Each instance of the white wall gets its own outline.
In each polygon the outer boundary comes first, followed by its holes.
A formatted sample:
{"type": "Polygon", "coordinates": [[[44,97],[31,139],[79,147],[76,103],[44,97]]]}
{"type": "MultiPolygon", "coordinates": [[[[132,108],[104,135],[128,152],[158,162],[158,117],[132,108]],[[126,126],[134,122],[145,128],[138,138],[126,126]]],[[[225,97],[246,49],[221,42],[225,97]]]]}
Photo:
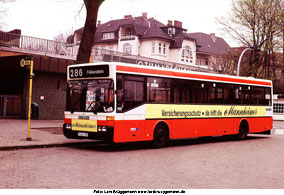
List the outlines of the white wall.
{"type": "Polygon", "coordinates": [[[136,35],[134,40],[130,39],[132,40],[122,40],[122,42],[119,38],[118,45],[118,52],[122,52],[123,54],[123,45],[128,43],[129,44],[131,45],[131,54],[134,55],[138,55],[138,49],[140,45],[140,43],[137,36],[136,35]]]}
{"type": "Polygon", "coordinates": [[[141,56],[157,59],[159,60],[170,61],[170,52],[171,52],[169,48],[171,43],[165,40],[153,39],[142,39],[141,42],[139,52],[141,56]],[[155,52],[153,53],[152,51],[153,43],[155,43],[155,52]],[[159,43],[161,43],[161,54],[159,51],[159,43]],[[165,55],[164,52],[164,44],[165,46],[165,55]]]}
{"type": "Polygon", "coordinates": [[[196,45],[194,41],[187,40],[183,40],[182,47],[183,48],[171,49],[170,56],[170,61],[172,61],[178,63],[189,65],[195,65],[196,59],[196,45]],[[186,62],[186,58],[183,58],[182,56],[183,49],[185,46],[189,46],[191,48],[192,54],[192,58],[190,58],[189,57],[188,62],[186,62]],[[183,59],[183,62],[182,60],[183,59]]]}

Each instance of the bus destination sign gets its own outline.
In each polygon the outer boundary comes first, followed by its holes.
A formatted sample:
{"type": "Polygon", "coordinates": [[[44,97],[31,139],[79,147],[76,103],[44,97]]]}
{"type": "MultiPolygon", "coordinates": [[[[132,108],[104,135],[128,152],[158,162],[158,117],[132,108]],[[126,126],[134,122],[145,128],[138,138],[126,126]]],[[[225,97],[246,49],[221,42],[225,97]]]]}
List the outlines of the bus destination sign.
{"type": "Polygon", "coordinates": [[[91,66],[73,67],[69,67],[69,77],[70,79],[77,78],[83,78],[100,77],[108,77],[109,75],[109,66],[107,65],[99,65],[97,66],[91,66]]]}

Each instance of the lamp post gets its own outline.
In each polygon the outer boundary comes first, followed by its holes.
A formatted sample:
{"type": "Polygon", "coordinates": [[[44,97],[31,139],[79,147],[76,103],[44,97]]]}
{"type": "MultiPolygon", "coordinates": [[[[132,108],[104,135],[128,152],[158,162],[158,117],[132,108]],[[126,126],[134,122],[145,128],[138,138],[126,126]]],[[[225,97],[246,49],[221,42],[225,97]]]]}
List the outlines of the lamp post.
{"type": "Polygon", "coordinates": [[[252,48],[245,48],[247,49],[243,50],[240,56],[238,61],[237,72],[237,76],[239,76],[239,72],[240,66],[241,61],[244,54],[247,50],[255,50],[252,48]]]}

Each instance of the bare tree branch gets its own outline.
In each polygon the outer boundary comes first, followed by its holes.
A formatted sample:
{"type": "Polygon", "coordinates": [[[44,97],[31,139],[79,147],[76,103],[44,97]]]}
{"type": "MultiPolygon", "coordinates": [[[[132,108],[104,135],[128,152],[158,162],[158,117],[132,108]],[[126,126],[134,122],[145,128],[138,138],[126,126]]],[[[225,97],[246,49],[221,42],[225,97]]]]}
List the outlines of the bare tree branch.
{"type": "Polygon", "coordinates": [[[276,50],[279,50],[279,46],[283,48],[284,43],[279,44],[279,39],[284,40],[283,35],[283,20],[283,6],[283,0],[233,0],[232,9],[228,18],[221,18],[216,21],[223,27],[223,31],[230,35],[234,39],[243,45],[241,46],[252,47],[256,50],[250,53],[250,57],[246,62],[247,64],[242,65],[242,74],[248,76],[255,76],[266,78],[274,79],[275,77],[276,66],[280,66],[276,60],[276,50]],[[257,52],[260,48],[262,52],[257,52]]]}

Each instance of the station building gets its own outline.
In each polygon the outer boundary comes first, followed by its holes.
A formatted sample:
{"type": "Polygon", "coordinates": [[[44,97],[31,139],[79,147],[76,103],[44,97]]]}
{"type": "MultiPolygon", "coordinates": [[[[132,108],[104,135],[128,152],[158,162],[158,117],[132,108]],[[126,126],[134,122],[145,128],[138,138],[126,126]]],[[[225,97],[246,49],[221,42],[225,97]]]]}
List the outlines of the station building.
{"type": "MultiPolygon", "coordinates": [[[[20,66],[20,61],[27,56],[32,57],[34,61],[33,72],[34,72],[33,81],[32,106],[33,110],[32,117],[36,119],[63,119],[63,112],[65,108],[66,86],[66,69],[69,64],[74,64],[74,60],[69,57],[49,53],[40,51],[37,47],[34,51],[23,48],[25,45],[20,45],[27,37],[18,34],[0,32],[0,71],[1,75],[0,80],[0,118],[20,118],[25,119],[28,115],[28,102],[29,80],[30,71],[29,66],[23,67],[20,66]]],[[[32,46],[36,47],[36,44],[48,44],[47,40],[44,40],[36,38],[33,39],[29,37],[30,43],[35,44],[32,46]]]]}

